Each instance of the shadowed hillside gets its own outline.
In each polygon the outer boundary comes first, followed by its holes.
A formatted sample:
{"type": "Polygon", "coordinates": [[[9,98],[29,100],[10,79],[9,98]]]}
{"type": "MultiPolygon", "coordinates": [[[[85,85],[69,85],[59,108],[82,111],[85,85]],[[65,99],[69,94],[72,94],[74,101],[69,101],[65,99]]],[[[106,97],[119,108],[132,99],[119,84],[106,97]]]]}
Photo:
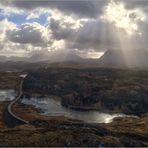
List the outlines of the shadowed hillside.
{"type": "Polygon", "coordinates": [[[122,50],[110,50],[106,51],[104,55],[98,60],[98,65],[106,67],[139,67],[143,68],[148,67],[148,51],[144,50],[128,50],[123,52],[122,50]]]}

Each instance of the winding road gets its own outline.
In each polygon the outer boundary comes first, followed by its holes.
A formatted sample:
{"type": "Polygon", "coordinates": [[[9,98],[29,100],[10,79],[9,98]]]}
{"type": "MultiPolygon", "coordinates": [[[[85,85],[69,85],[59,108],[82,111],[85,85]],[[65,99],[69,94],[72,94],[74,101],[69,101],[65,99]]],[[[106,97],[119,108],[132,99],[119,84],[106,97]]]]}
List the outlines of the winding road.
{"type": "Polygon", "coordinates": [[[29,122],[21,118],[14,114],[16,113],[13,113],[12,108],[13,104],[17,102],[20,98],[22,94],[22,90],[23,80],[24,80],[22,77],[22,79],[19,86],[18,94],[14,100],[9,104],[7,109],[9,114],[18,120],[20,120],[20,121],[25,123],[29,123],[29,122]]]}
{"type": "Polygon", "coordinates": [[[30,122],[28,121],[23,119],[18,116],[14,113],[12,108],[15,103],[19,100],[22,95],[22,91],[23,93],[22,88],[22,87],[24,80],[25,77],[23,77],[19,76],[21,77],[21,81],[18,88],[18,93],[14,100],[10,102],[10,103],[7,108],[6,112],[4,116],[6,125],[9,127],[13,127],[17,125],[23,124],[27,124],[30,122]]]}

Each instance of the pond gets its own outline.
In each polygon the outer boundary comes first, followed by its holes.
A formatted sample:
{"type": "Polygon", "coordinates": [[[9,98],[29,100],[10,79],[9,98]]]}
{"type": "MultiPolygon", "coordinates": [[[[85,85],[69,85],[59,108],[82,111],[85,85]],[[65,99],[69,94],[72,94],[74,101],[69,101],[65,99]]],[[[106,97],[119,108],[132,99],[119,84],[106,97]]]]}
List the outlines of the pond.
{"type": "Polygon", "coordinates": [[[78,111],[71,109],[66,108],[61,105],[60,100],[56,100],[51,98],[33,98],[29,99],[23,98],[22,101],[23,104],[33,105],[37,108],[42,109],[44,113],[42,113],[43,115],[50,116],[63,116],[68,117],[70,118],[84,121],[88,123],[108,123],[112,121],[115,117],[123,117],[127,115],[121,114],[113,114],[103,113],[99,111],[78,111]]]}
{"type": "Polygon", "coordinates": [[[15,91],[12,89],[3,89],[5,90],[0,90],[0,101],[10,101],[14,99],[15,97],[15,91]]]}

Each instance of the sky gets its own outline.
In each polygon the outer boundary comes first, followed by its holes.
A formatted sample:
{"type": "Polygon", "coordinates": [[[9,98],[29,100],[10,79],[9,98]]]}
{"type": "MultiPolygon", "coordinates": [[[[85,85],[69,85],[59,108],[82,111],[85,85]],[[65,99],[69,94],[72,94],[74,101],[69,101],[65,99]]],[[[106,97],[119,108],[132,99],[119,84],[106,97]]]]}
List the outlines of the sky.
{"type": "Polygon", "coordinates": [[[75,53],[84,57],[97,58],[103,54],[107,50],[117,49],[118,50],[124,50],[125,54],[129,49],[134,50],[138,49],[143,50],[148,50],[148,18],[146,17],[148,12],[148,0],[0,0],[0,51],[1,49],[0,55],[9,56],[30,56],[35,53],[46,52],[50,53],[55,52],[60,52],[62,51],[70,53],[75,53]]]}

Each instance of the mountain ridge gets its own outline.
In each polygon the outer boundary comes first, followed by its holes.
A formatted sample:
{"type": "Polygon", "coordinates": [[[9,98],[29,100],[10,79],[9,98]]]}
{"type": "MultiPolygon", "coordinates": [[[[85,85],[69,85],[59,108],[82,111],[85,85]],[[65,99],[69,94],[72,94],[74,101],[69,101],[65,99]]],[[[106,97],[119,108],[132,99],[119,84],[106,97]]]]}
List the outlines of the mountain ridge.
{"type": "Polygon", "coordinates": [[[146,50],[127,50],[126,52],[121,50],[107,50],[101,57],[97,59],[87,58],[80,57],[80,56],[74,53],[54,53],[50,54],[46,52],[44,53],[39,53],[35,54],[30,57],[10,57],[0,56],[0,62],[2,63],[21,62],[36,63],[40,62],[53,63],[57,63],[72,62],[82,64],[90,64],[99,66],[104,67],[148,67],[148,51],[146,50]]]}

